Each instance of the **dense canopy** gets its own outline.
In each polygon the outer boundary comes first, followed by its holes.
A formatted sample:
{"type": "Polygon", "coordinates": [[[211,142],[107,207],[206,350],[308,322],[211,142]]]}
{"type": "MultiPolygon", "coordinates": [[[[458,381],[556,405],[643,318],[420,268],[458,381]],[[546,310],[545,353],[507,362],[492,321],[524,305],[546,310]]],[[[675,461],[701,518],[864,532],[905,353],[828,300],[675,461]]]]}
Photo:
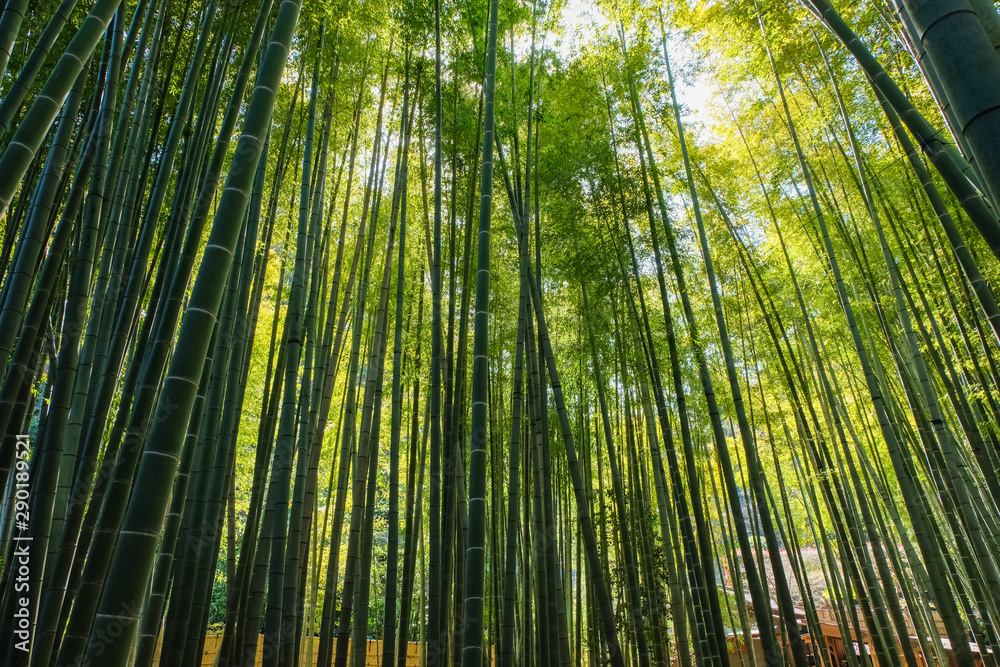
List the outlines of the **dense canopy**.
{"type": "Polygon", "coordinates": [[[1000,16],[990,0],[700,0],[434,0],[6,0],[0,19],[0,664],[40,667],[376,665],[863,667],[996,666],[1000,649],[1000,307],[1000,16]]]}

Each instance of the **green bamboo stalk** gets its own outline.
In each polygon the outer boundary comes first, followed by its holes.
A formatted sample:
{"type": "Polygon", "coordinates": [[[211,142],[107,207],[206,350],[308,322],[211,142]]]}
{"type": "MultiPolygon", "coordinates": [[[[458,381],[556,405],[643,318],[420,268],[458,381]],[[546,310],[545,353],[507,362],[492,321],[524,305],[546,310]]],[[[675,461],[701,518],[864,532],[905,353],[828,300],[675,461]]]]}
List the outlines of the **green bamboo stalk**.
{"type": "MultiPolygon", "coordinates": [[[[615,628],[610,598],[597,547],[597,542],[582,474],[576,453],[572,434],[549,338],[537,282],[533,271],[525,256],[527,244],[521,244],[522,263],[527,264],[525,269],[531,289],[531,298],[546,364],[557,408],[569,470],[573,481],[573,486],[577,507],[577,515],[587,554],[589,576],[598,599],[607,653],[612,665],[623,666],[624,660],[615,628]]],[[[508,191],[508,196],[517,233],[528,223],[518,218],[516,202],[498,138],[495,137],[498,158],[508,191]]]]}
{"type": "Polygon", "coordinates": [[[463,608],[462,667],[476,667],[483,662],[484,588],[485,568],[486,477],[487,473],[486,450],[488,420],[486,400],[489,371],[487,360],[488,343],[490,271],[490,224],[492,209],[492,190],[496,53],[498,4],[497,0],[492,0],[490,6],[484,100],[484,128],[483,132],[481,198],[479,218],[477,271],[474,325],[471,440],[469,482],[469,533],[465,561],[465,603],[463,608]]]}
{"type": "MultiPolygon", "coordinates": [[[[66,97],[120,5],[122,0],[97,0],[71,40],[29,109],[23,117],[6,148],[0,156],[0,167],[7,176],[0,188],[0,214],[6,212],[15,192],[56,117],[66,97]]],[[[9,343],[4,335],[0,340],[0,358],[9,354],[9,343]]],[[[6,125],[0,125],[0,135],[6,135],[10,128],[6,125]]],[[[11,52],[0,45],[0,51],[11,52]]],[[[11,32],[16,32],[11,25],[11,32]]]]}
{"type": "Polygon", "coordinates": [[[807,0],[823,22],[848,48],[877,90],[881,92],[916,138],[925,154],[941,175],[994,253],[1000,255],[1000,223],[995,212],[989,207],[980,193],[961,170],[960,164],[963,160],[955,148],[942,142],[930,124],[915,108],[898,86],[878,63],[868,49],[826,0],[807,0]]]}
{"type": "Polygon", "coordinates": [[[126,664],[139,614],[139,606],[153,561],[156,538],[162,528],[171,483],[178,464],[178,456],[200,373],[207,351],[206,325],[214,324],[225,283],[219,279],[230,267],[237,236],[249,201],[249,192],[267,129],[273,112],[276,89],[280,81],[300,8],[296,0],[282,0],[245,119],[244,126],[205,254],[181,327],[177,347],[179,353],[173,357],[158,403],[161,408],[171,405],[175,418],[153,424],[137,472],[137,483],[146,493],[131,498],[121,534],[111,562],[109,581],[97,613],[88,648],[88,657],[94,659],[100,654],[102,663],[110,666],[126,664]],[[112,622],[122,628],[122,636],[116,641],[104,641],[112,622]]]}

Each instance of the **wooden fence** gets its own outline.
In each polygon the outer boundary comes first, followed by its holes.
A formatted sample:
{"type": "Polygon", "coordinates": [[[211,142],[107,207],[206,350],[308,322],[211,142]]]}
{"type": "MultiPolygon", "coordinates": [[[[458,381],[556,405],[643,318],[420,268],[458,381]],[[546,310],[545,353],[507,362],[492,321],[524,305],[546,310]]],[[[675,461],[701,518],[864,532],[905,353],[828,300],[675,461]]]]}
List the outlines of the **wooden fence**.
{"type": "MultiPolygon", "coordinates": [[[[214,667],[222,641],[222,635],[208,635],[205,639],[201,667],[214,667]]],[[[365,667],[381,667],[382,661],[382,640],[368,640],[365,667]]],[[[421,643],[409,641],[407,649],[406,667],[419,667],[421,643]]],[[[263,634],[258,639],[257,651],[255,663],[256,667],[262,667],[264,651],[263,634]]],[[[313,638],[312,666],[316,667],[318,654],[319,638],[313,638]]],[[[158,664],[162,645],[162,633],[157,650],[153,664],[158,664]]],[[[306,651],[306,644],[302,645],[301,651],[306,651]]],[[[336,651],[336,640],[334,640],[334,651],[336,651]]]]}

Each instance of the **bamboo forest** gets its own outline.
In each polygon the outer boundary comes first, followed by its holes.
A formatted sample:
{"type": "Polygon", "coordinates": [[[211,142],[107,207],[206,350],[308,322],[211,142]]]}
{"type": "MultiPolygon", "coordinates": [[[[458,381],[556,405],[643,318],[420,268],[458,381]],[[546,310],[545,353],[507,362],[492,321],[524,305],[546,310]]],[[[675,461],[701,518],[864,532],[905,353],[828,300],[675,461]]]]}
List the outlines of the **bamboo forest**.
{"type": "Polygon", "coordinates": [[[0,44],[0,666],[24,667],[1000,667],[1000,14],[991,0],[1,0],[0,44]]]}

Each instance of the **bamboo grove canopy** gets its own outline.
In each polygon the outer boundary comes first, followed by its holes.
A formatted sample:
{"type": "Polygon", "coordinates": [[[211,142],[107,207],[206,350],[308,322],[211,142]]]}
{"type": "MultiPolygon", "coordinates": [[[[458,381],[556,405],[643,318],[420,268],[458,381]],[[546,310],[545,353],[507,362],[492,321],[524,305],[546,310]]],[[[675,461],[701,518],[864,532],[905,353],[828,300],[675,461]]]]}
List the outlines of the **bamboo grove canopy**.
{"type": "Polygon", "coordinates": [[[374,665],[863,667],[996,666],[1000,652],[1000,162],[1000,17],[990,0],[675,0],[85,0],[7,0],[0,15],[0,563],[0,664],[18,666],[374,665]]]}

